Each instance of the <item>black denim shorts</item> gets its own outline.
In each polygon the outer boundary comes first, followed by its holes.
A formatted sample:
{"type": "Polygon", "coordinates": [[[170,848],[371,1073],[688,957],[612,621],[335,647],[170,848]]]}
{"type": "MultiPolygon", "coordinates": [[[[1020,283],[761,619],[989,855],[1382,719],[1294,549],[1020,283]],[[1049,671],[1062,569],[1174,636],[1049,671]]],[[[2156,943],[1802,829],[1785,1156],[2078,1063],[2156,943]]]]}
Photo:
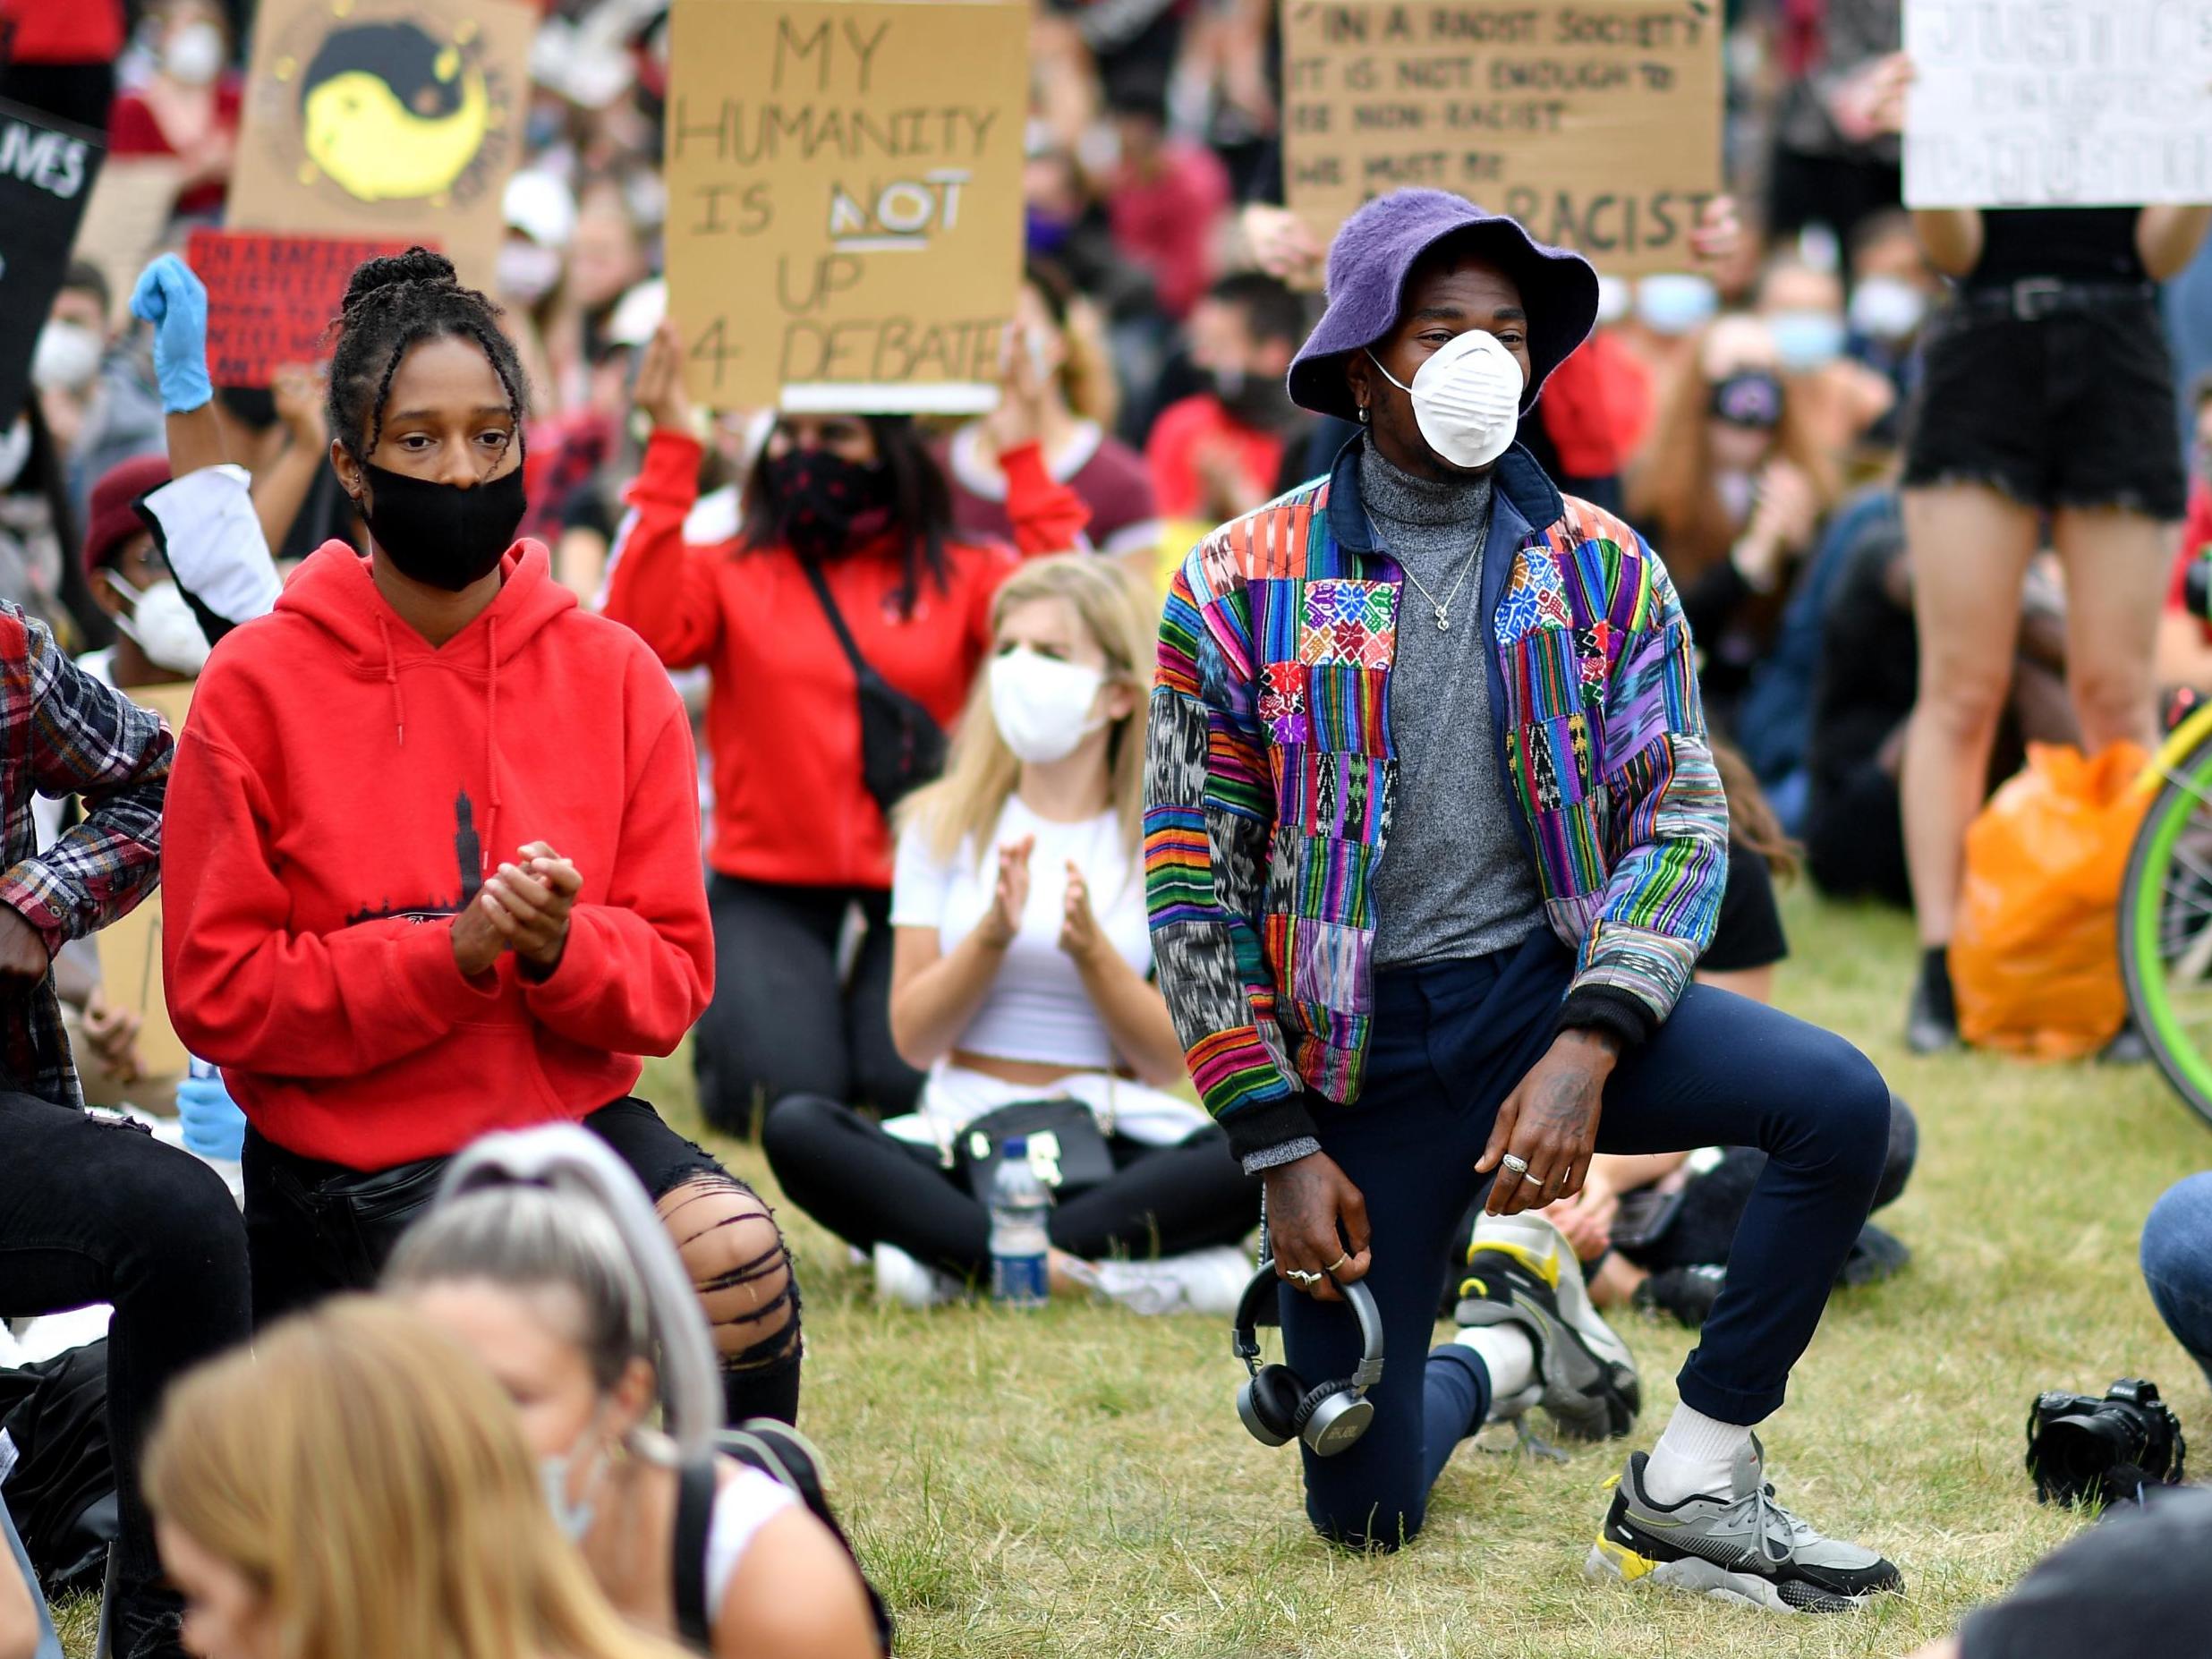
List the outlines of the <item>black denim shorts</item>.
{"type": "Polygon", "coordinates": [[[1908,487],[1967,482],[1985,484],[2030,507],[2122,507],[2163,521],[2179,521],[2185,512],[2186,480],[2176,422],[2173,368],[2156,302],[2147,298],[2112,298],[2029,319],[1965,305],[1938,315],[1923,340],[1923,375],[1908,421],[1903,483],[1908,487]]]}

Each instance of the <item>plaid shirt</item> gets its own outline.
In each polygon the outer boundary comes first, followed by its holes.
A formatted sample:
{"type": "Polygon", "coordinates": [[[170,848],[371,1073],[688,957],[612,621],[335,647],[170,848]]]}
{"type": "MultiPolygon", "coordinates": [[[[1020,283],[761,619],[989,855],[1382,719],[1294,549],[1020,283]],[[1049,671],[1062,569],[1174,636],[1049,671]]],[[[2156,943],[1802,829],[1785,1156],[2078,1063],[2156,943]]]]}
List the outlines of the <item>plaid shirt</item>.
{"type": "MultiPolygon", "coordinates": [[[[165,723],[75,666],[43,624],[0,600],[0,900],[38,928],[50,952],[129,912],[158,882],[162,805],[174,744],[165,723]],[[87,815],[40,855],[31,810],[33,790],[52,797],[81,795],[87,815]]],[[[37,987],[0,983],[0,1085],[68,1104],[79,1094],[51,974],[37,987]]]]}
{"type": "MultiPolygon", "coordinates": [[[[1403,569],[1373,540],[1358,496],[1358,445],[1351,444],[1331,473],[1217,530],[1187,557],[1165,601],[1150,716],[1144,824],[1147,898],[1161,983],[1198,1090],[1240,1157],[1269,1159],[1314,1135],[1301,1089],[1345,1103],[1359,1094],[1372,1004],[1374,868],[1384,852],[1398,770],[1388,715],[1403,569]]],[[[1706,738],[1688,628],[1668,574],[1634,530],[1588,504],[1562,497],[1530,456],[1517,448],[1501,463],[1481,591],[1498,770],[1467,786],[1510,792],[1555,934],[1579,952],[1567,1021],[1646,1030],[1671,1012],[1714,929],[1726,874],[1727,810],[1706,738]]]]}

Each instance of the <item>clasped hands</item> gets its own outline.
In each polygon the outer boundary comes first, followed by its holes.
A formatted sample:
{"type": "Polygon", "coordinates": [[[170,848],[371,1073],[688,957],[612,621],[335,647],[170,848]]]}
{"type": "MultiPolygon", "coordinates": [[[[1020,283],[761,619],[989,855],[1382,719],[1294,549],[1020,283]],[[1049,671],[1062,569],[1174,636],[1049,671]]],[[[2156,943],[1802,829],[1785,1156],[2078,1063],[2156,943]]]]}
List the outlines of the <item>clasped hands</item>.
{"type": "Polygon", "coordinates": [[[583,882],[576,867],[541,840],[518,848],[519,864],[502,863],[486,881],[476,898],[454,917],[450,929],[455,962],[464,976],[475,977],[490,971],[501,951],[511,949],[521,961],[525,977],[543,981],[557,969],[566,945],[570,914],[583,882]]]}

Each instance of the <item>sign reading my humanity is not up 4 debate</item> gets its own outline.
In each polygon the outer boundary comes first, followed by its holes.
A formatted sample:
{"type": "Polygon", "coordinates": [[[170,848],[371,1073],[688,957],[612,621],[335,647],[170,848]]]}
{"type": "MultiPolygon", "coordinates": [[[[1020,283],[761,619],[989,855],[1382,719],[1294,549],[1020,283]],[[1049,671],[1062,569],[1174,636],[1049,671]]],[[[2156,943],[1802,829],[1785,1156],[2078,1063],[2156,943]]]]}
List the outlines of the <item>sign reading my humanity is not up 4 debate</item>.
{"type": "Polygon", "coordinates": [[[1288,203],[1324,242],[1360,202],[1404,186],[1436,186],[1518,218],[1543,241],[1575,248],[1609,274],[1691,268],[1689,235],[1704,204],[1721,191],[1723,89],[1720,0],[1582,0],[1530,4],[1400,4],[1394,0],[1280,0],[1284,69],[1283,136],[1288,203]]]}
{"type": "Polygon", "coordinates": [[[988,410],[997,402],[1001,340],[1019,285],[1029,11],[1021,4],[876,4],[866,0],[677,0],[672,11],[665,137],[670,313],[685,332],[687,389],[711,408],[963,413],[988,410]]]}

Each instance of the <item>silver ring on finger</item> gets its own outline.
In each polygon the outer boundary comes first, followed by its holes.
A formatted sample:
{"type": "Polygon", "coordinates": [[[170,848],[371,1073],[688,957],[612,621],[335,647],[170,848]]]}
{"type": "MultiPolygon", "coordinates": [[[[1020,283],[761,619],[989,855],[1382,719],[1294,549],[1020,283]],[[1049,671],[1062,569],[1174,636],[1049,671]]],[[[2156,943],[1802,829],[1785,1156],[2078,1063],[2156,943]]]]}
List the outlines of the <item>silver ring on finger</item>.
{"type": "Polygon", "coordinates": [[[1502,1167],[1518,1176],[1525,1178],[1528,1175],[1530,1167],[1528,1161],[1517,1154],[1507,1153],[1501,1159],[1502,1167]]]}
{"type": "Polygon", "coordinates": [[[1286,1275],[1303,1288],[1311,1289],[1323,1283],[1324,1275],[1319,1272],[1303,1270],[1289,1269],[1286,1275]]]}

